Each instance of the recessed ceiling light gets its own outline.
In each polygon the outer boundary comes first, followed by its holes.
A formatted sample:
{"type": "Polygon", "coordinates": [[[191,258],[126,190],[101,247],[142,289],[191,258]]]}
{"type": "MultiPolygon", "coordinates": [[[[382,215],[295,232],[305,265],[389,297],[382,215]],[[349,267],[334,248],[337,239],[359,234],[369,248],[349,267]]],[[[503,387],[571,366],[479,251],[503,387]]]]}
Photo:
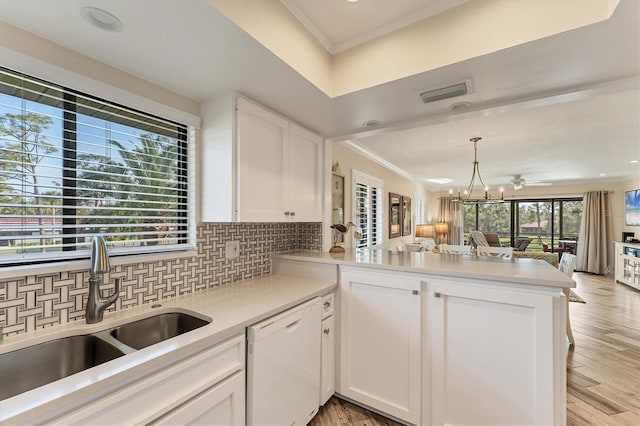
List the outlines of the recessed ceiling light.
{"type": "Polygon", "coordinates": [[[363,127],[371,128],[372,127],[377,127],[382,123],[378,120],[368,120],[363,123],[363,127]]]}
{"type": "Polygon", "coordinates": [[[346,0],[350,3],[355,3],[359,1],[360,0],[346,0]]]}
{"type": "Polygon", "coordinates": [[[453,111],[457,111],[469,108],[472,104],[469,102],[460,102],[450,105],[449,109],[453,111]]]}
{"type": "Polygon", "coordinates": [[[630,163],[635,164],[640,162],[640,160],[631,160],[630,163]]]}
{"type": "Polygon", "coordinates": [[[600,176],[607,176],[607,173],[600,173],[600,176]]]}
{"type": "Polygon", "coordinates": [[[122,22],[115,16],[110,13],[98,8],[92,7],[85,7],[81,9],[81,14],[84,19],[91,24],[103,30],[111,32],[120,32],[123,28],[122,22]]]}
{"type": "Polygon", "coordinates": [[[452,179],[444,178],[433,178],[431,179],[425,179],[425,181],[437,184],[444,184],[451,183],[452,181],[452,179]]]}

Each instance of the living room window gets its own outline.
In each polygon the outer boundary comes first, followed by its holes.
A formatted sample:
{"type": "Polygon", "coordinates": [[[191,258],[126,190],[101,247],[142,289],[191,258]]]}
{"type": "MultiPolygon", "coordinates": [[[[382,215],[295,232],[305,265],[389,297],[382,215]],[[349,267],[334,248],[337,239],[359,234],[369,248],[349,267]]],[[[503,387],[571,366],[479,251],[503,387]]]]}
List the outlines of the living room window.
{"type": "Polygon", "coordinates": [[[525,251],[538,252],[560,252],[567,251],[575,254],[583,206],[581,197],[565,198],[523,199],[510,200],[503,203],[464,205],[463,211],[464,219],[464,236],[466,241],[471,230],[479,230],[485,233],[497,233],[500,237],[500,243],[504,246],[514,246],[516,239],[525,238],[531,240],[525,251]]]}
{"type": "Polygon", "coordinates": [[[89,244],[93,235],[100,233],[105,237],[113,253],[144,253],[191,248],[188,194],[188,154],[189,128],[185,125],[144,113],[58,85],[0,67],[0,219],[0,265],[32,263],[89,256],[89,244]]]}
{"type": "Polygon", "coordinates": [[[511,204],[507,202],[503,203],[471,204],[463,204],[463,220],[464,238],[467,242],[469,233],[471,230],[478,230],[484,233],[496,233],[500,236],[501,244],[508,245],[510,240],[511,226],[511,204]]]}
{"type": "Polygon", "coordinates": [[[383,181],[355,170],[352,171],[353,212],[353,221],[360,230],[362,234],[362,238],[356,241],[355,248],[368,248],[380,245],[383,241],[382,233],[383,227],[382,222],[383,210],[383,181]]]}

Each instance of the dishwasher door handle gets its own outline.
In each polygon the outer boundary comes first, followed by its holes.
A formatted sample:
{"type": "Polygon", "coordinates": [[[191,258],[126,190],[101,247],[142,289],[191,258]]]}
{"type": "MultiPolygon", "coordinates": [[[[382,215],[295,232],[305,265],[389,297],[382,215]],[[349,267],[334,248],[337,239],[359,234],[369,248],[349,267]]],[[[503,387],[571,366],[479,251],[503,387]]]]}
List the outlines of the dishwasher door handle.
{"type": "Polygon", "coordinates": [[[291,332],[298,328],[298,327],[300,324],[300,319],[297,319],[286,326],[287,332],[291,332]]]}

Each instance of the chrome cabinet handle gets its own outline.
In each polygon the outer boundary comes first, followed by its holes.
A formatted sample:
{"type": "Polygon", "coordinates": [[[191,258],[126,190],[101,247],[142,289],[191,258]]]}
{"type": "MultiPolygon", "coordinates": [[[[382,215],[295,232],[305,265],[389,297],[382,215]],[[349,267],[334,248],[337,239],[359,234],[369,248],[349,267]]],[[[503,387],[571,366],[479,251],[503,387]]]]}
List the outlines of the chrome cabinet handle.
{"type": "Polygon", "coordinates": [[[330,329],[326,328],[323,330],[324,334],[328,335],[330,333],[330,329]]]}
{"type": "Polygon", "coordinates": [[[440,298],[442,297],[440,296],[442,296],[440,292],[435,292],[434,295],[435,297],[440,298]]]}
{"type": "Polygon", "coordinates": [[[325,309],[329,308],[331,306],[330,302],[325,302],[323,306],[324,306],[325,309]]]}

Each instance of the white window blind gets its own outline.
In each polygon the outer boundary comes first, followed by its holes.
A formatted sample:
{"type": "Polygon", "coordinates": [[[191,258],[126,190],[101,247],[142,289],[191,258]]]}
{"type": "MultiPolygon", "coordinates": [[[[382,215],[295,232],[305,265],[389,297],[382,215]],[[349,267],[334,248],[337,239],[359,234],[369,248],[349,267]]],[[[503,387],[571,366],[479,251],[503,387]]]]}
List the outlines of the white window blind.
{"type": "MultiPolygon", "coordinates": [[[[424,224],[426,223],[425,214],[425,199],[420,195],[416,193],[414,196],[414,211],[415,225],[424,224]]],[[[415,230],[415,226],[413,231],[415,230]]]]}
{"type": "Polygon", "coordinates": [[[382,244],[383,191],[383,181],[379,179],[354,170],[352,178],[353,198],[353,222],[358,226],[362,233],[362,238],[356,241],[356,248],[364,248],[376,246],[382,244]]]}
{"type": "Polygon", "coordinates": [[[190,131],[186,125],[153,116],[0,67],[0,265],[27,263],[59,259],[88,257],[90,240],[94,234],[102,234],[114,253],[144,253],[188,248],[192,247],[188,202],[188,163],[190,131]]]}

